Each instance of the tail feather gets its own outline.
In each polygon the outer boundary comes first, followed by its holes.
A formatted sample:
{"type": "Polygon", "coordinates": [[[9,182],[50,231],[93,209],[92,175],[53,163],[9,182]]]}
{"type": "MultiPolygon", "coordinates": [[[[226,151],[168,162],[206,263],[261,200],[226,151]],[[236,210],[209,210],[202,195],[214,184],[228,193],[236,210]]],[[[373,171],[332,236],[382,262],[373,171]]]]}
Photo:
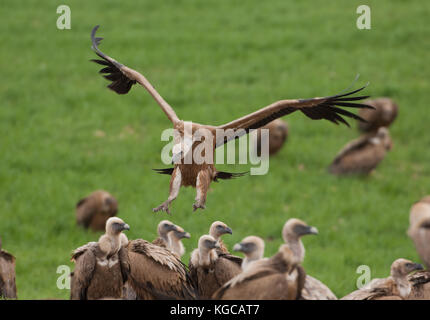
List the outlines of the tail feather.
{"type": "Polygon", "coordinates": [[[174,168],[166,168],[162,169],[152,169],[155,171],[160,174],[172,175],[172,174],[174,170],[174,168]]]}
{"type": "Polygon", "coordinates": [[[231,173],[229,172],[217,171],[214,180],[216,182],[218,182],[218,179],[224,179],[222,180],[232,179],[243,176],[248,174],[249,172],[231,173]]]}

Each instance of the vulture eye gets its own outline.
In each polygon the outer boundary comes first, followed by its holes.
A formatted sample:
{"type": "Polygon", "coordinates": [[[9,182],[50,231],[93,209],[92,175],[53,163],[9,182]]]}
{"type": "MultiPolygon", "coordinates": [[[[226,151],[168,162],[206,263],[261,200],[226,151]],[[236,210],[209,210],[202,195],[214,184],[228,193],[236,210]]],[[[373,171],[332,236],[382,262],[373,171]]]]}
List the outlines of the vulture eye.
{"type": "Polygon", "coordinates": [[[217,228],[218,229],[222,229],[224,227],[221,225],[217,225],[216,229],[217,228]]]}

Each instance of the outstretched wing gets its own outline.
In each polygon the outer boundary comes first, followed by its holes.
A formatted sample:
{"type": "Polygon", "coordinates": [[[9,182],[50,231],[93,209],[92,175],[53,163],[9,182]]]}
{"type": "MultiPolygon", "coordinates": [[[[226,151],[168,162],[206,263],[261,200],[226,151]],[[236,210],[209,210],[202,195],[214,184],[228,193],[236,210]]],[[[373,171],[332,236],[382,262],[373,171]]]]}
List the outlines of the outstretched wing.
{"type": "Polygon", "coordinates": [[[92,48],[95,52],[102,60],[96,59],[90,60],[92,61],[103,66],[103,67],[100,71],[101,74],[105,74],[104,77],[113,82],[107,87],[119,94],[124,94],[128,93],[132,86],[137,83],[141,84],[153,97],[167,116],[175,125],[179,120],[176,114],[172,108],[161,96],[144,76],[138,72],[123,65],[112,58],[106,55],[99,50],[98,46],[103,38],[97,37],[95,36],[99,27],[98,25],[93,28],[91,35],[92,48]]]}
{"type": "Polygon", "coordinates": [[[355,102],[370,97],[368,96],[350,96],[364,89],[367,85],[356,90],[328,97],[307,99],[285,100],[281,100],[276,102],[257,111],[228,123],[217,127],[217,129],[223,129],[225,134],[224,136],[217,140],[217,147],[233,139],[239,138],[240,136],[248,133],[252,129],[257,129],[276,119],[299,110],[308,117],[314,120],[326,119],[336,124],[342,123],[349,126],[347,121],[342,117],[347,117],[362,121],[366,121],[365,120],[351,112],[339,107],[360,108],[368,108],[373,109],[373,107],[363,104],[355,102]]]}

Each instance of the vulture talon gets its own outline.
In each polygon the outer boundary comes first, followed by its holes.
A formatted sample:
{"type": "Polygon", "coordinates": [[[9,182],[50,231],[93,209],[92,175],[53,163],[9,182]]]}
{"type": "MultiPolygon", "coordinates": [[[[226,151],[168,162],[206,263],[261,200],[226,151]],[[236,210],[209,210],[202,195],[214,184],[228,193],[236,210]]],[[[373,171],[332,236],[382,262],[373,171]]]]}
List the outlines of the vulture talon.
{"type": "Polygon", "coordinates": [[[155,208],[153,208],[153,212],[164,211],[168,214],[171,215],[169,208],[169,203],[170,202],[166,201],[164,202],[159,206],[155,208]]]}
{"type": "Polygon", "coordinates": [[[196,210],[200,208],[201,209],[205,209],[205,205],[204,204],[194,203],[193,206],[193,212],[197,211],[196,210]]]}

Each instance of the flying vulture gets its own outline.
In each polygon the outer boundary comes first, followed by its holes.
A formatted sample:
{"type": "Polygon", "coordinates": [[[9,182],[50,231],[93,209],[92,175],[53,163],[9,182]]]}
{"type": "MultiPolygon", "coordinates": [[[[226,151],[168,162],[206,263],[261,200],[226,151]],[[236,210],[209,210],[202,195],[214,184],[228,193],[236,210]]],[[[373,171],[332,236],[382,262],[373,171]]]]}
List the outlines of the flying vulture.
{"type": "Polygon", "coordinates": [[[75,269],[72,276],[71,283],[71,300],[95,300],[105,298],[123,298],[123,284],[127,279],[130,267],[129,266],[127,252],[123,246],[120,234],[124,230],[130,230],[129,226],[122,220],[116,217],[110,217],[106,223],[106,233],[99,238],[98,242],[91,242],[77,249],[73,252],[72,259],[75,263],[75,269]]]}
{"type": "Polygon", "coordinates": [[[169,244],[168,248],[174,253],[181,257],[184,255],[185,251],[184,244],[183,246],[182,239],[186,238],[189,239],[191,235],[182,228],[183,227],[177,226],[176,227],[177,230],[169,232],[168,234],[169,244]]]}
{"type": "Polygon", "coordinates": [[[386,154],[392,147],[392,141],[388,129],[384,127],[380,127],[376,133],[367,134],[362,136],[357,139],[350,142],[340,151],[333,161],[329,168],[329,172],[336,175],[357,174],[365,175],[370,173],[374,169],[375,169],[384,158],[386,154]]]}
{"type": "Polygon", "coordinates": [[[116,199],[109,193],[103,190],[97,190],[86,197],[80,200],[76,205],[76,214],[77,224],[85,228],[89,228],[95,231],[104,231],[105,229],[106,221],[111,217],[115,216],[118,211],[118,204],[116,199]]]}
{"type": "Polygon", "coordinates": [[[204,235],[200,237],[198,244],[198,249],[196,249],[192,252],[189,264],[190,274],[197,288],[200,299],[210,299],[215,291],[231,279],[241,272],[240,261],[237,261],[237,258],[229,254],[217,252],[219,245],[216,239],[209,235],[204,235]]]}
{"type": "Polygon", "coordinates": [[[259,237],[255,236],[249,236],[245,238],[239,243],[234,245],[233,250],[236,251],[243,252],[245,256],[241,264],[242,270],[246,270],[254,262],[263,259],[264,253],[265,244],[263,239],[259,237]]]}
{"type": "Polygon", "coordinates": [[[225,284],[213,295],[213,299],[228,300],[295,300],[300,298],[306,275],[304,270],[300,265],[290,248],[286,245],[282,245],[277,254],[270,258],[257,261],[251,264],[248,268],[225,284]]]}
{"type": "MultiPolygon", "coordinates": [[[[298,219],[293,218],[288,220],[283,227],[282,234],[284,240],[300,263],[302,263],[304,259],[305,253],[303,242],[301,241],[301,237],[307,235],[317,235],[318,231],[315,227],[309,226],[304,222],[298,219]]],[[[302,289],[301,299],[308,300],[337,300],[337,298],[327,286],[317,279],[307,274],[306,277],[303,290],[302,289]]]]}
{"type": "Polygon", "coordinates": [[[388,278],[379,279],[375,279],[360,289],[353,292],[342,298],[342,300],[401,300],[409,298],[412,288],[412,284],[407,277],[414,271],[423,270],[423,266],[406,259],[397,259],[392,263],[390,275],[388,278]]]}
{"type": "Polygon", "coordinates": [[[2,242],[0,237],[0,299],[16,299],[17,297],[16,281],[15,266],[16,265],[15,258],[13,255],[2,249],[2,242]]]}
{"type": "Polygon", "coordinates": [[[423,261],[427,268],[430,268],[430,202],[426,201],[430,198],[426,197],[413,205],[410,211],[410,225],[408,231],[408,235],[413,241],[415,245],[417,251],[422,261],[423,261]]]}
{"type": "Polygon", "coordinates": [[[261,130],[265,129],[269,130],[268,135],[269,140],[268,147],[264,146],[268,151],[269,155],[274,155],[279,152],[282,147],[286,141],[288,137],[288,126],[286,122],[279,118],[275,120],[258,129],[256,137],[255,136],[256,140],[255,144],[257,148],[257,155],[261,156],[262,147],[261,134],[261,130]]]}
{"type": "Polygon", "coordinates": [[[126,94],[134,84],[138,83],[144,87],[156,101],[171,122],[175,130],[172,162],[174,163],[174,168],[158,169],[159,173],[171,175],[169,198],[152,211],[165,211],[169,213],[169,207],[172,201],[177,197],[181,186],[194,186],[197,190],[193,210],[204,209],[208,189],[212,181],[217,181],[221,179],[229,179],[244,175],[244,173],[230,173],[217,171],[213,163],[215,148],[246,134],[251,130],[260,128],[276,119],[299,110],[308,117],[314,120],[325,119],[337,124],[342,123],[349,125],[342,116],[362,120],[362,118],[340,107],[365,108],[372,108],[356,102],[369,96],[351,96],[361,91],[364,87],[348,92],[326,97],[306,99],[280,100],[240,118],[219,126],[206,125],[180,120],[173,109],[162,97],[142,74],[118,62],[100,51],[98,47],[102,39],[95,36],[98,25],[91,32],[92,48],[100,58],[93,61],[103,66],[100,71],[104,77],[113,82],[107,87],[119,94],[126,94]]]}
{"type": "Polygon", "coordinates": [[[177,230],[177,229],[176,225],[171,222],[167,220],[164,220],[159,223],[157,228],[158,238],[155,239],[152,243],[159,246],[166,248],[168,248],[169,242],[168,233],[171,231],[177,230]]]}
{"type": "Polygon", "coordinates": [[[366,104],[375,108],[373,109],[361,109],[359,112],[359,116],[366,120],[366,122],[359,122],[358,125],[360,131],[365,132],[373,132],[377,131],[381,127],[389,127],[393,123],[397,116],[398,112],[398,106],[392,99],[384,97],[365,101],[366,104]]]}

